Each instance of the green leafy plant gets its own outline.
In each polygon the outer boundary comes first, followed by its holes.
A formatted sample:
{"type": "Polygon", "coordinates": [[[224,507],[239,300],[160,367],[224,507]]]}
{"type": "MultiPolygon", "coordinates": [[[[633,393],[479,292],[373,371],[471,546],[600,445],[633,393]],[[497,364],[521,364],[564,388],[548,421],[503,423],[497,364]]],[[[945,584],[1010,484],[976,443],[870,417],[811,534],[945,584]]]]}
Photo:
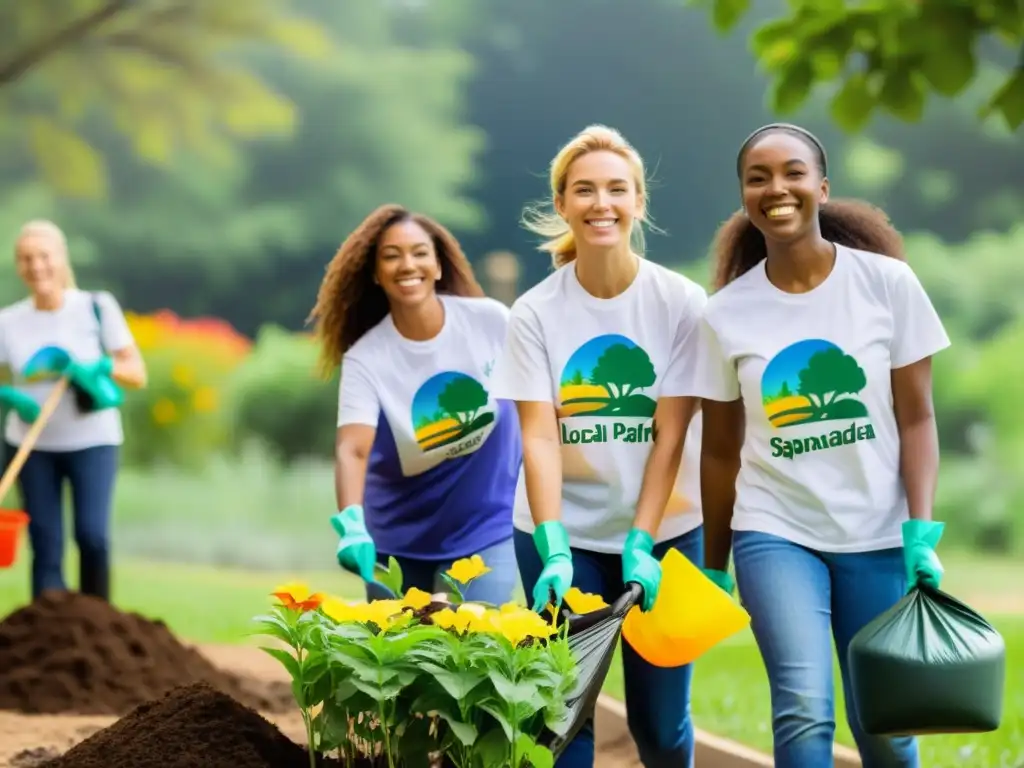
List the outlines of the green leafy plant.
{"type": "Polygon", "coordinates": [[[389,768],[428,768],[439,765],[455,768],[551,768],[554,756],[540,741],[547,730],[563,736],[569,723],[565,701],[576,680],[575,660],[567,642],[567,630],[514,602],[498,607],[465,601],[463,588],[488,569],[477,555],[457,562],[444,576],[452,589],[451,601],[440,602],[415,587],[402,594],[401,569],[393,559],[381,577],[400,598],[350,603],[322,593],[313,593],[303,584],[284,585],[273,592],[276,601],[269,614],[257,618],[257,632],[277,642],[263,649],[285,667],[291,678],[294,695],[306,725],[311,768],[316,768],[319,755],[335,753],[347,768],[382,766],[389,768]]]}

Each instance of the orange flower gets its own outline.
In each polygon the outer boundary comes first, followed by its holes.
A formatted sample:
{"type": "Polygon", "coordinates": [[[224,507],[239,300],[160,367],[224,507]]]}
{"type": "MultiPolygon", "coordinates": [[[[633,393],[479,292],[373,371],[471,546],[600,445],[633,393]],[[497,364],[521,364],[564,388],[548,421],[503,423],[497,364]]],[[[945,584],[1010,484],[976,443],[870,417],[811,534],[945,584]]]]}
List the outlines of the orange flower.
{"type": "Polygon", "coordinates": [[[322,604],[326,597],[323,593],[311,593],[306,585],[298,582],[294,582],[278,587],[272,594],[285,608],[302,612],[316,610],[322,604]]]}

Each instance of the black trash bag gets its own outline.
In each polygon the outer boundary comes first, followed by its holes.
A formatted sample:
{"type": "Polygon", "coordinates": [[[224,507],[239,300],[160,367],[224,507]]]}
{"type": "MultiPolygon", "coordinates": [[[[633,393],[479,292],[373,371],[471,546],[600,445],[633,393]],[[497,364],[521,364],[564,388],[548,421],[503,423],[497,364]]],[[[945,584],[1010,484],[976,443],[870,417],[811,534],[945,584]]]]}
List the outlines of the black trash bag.
{"type": "Polygon", "coordinates": [[[536,743],[549,748],[556,760],[593,714],[616,648],[626,614],[644,595],[639,583],[630,582],[622,596],[611,605],[596,611],[582,615],[563,612],[563,617],[568,623],[568,644],[576,662],[577,676],[575,684],[566,699],[568,715],[563,727],[558,734],[547,728],[536,743]]]}
{"type": "Polygon", "coordinates": [[[923,585],[914,588],[893,607],[862,628],[849,643],[848,656],[850,682],[857,715],[864,731],[870,735],[893,736],[988,732],[998,729],[1001,720],[1005,679],[1005,643],[999,632],[976,611],[944,592],[923,585]]]}

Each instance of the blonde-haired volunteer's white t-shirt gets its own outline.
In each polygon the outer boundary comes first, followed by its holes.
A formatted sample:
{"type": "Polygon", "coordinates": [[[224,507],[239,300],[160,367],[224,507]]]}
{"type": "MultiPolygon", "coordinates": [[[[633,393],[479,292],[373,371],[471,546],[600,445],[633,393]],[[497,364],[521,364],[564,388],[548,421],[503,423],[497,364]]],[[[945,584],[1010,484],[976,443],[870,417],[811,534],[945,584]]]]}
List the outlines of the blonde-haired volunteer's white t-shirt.
{"type": "Polygon", "coordinates": [[[764,261],[708,299],[702,331],[700,383],[703,396],[720,401],[744,400],[746,427],[732,526],[734,530],[765,532],[823,552],[857,552],[902,546],[901,525],[908,517],[906,494],[900,475],[900,441],[893,408],[891,371],[915,363],[946,348],[951,343],[936,312],[913,270],[903,261],[838,245],[834,268],[824,282],[808,293],[786,293],[769,282],[764,261]]]}
{"type": "MultiPolygon", "coordinates": [[[[97,361],[104,353],[111,354],[135,343],[118,301],[108,292],[89,293],[78,289],[65,290],[63,305],[55,310],[39,310],[31,299],[25,299],[0,310],[0,364],[11,368],[15,386],[42,404],[53,389],[54,381],[26,381],[21,372],[35,353],[46,345],[64,348],[75,360],[86,363],[97,361]],[[99,312],[99,320],[94,307],[94,298],[99,312]]],[[[73,394],[69,389],[64,395],[42,432],[35,447],[43,451],[66,452],[104,445],[120,445],[124,441],[120,411],[112,408],[86,413],[78,411],[73,394]]],[[[9,412],[6,423],[5,440],[12,445],[20,445],[29,427],[13,412],[9,412]]]]}
{"type": "MultiPolygon", "coordinates": [[[[562,519],[574,547],[597,552],[619,553],[632,526],[646,463],[653,444],[653,417],[658,397],[694,395],[700,316],[707,297],[705,291],[690,279],[643,259],[636,278],[623,293],[611,299],[599,299],[588,293],[577,280],[574,264],[564,265],[513,303],[504,352],[495,372],[495,393],[510,400],[551,402],[556,409],[562,452],[562,519]]],[[[696,414],[687,434],[679,476],[656,539],[661,542],[679,536],[701,525],[699,482],[700,413],[696,414]]],[[[526,533],[535,530],[525,489],[525,472],[519,473],[513,523],[526,533]]]]}

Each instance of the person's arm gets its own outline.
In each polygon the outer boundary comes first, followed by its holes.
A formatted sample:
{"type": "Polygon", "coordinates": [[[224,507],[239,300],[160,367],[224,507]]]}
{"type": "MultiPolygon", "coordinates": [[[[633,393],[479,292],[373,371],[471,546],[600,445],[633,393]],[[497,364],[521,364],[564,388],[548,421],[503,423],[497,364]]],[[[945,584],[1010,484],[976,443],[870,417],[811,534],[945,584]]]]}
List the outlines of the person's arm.
{"type": "Polygon", "coordinates": [[[516,404],[521,428],[524,472],[527,498],[533,521],[537,525],[550,521],[559,521],[561,516],[562,480],[562,457],[555,409],[551,402],[519,401],[516,404]]]}
{"type": "Polygon", "coordinates": [[[702,406],[703,422],[700,473],[700,481],[704,527],[705,568],[727,572],[731,545],[731,525],[736,494],[736,481],[740,466],[741,450],[744,438],[745,418],[742,399],[726,402],[704,400],[702,406]]]}
{"type": "Polygon", "coordinates": [[[339,390],[338,425],[335,448],[335,482],[337,509],[342,511],[350,505],[363,505],[366,474],[370,454],[375,437],[380,413],[380,406],[372,376],[360,360],[347,357],[342,363],[339,390]]]}
{"type": "Polygon", "coordinates": [[[932,366],[930,357],[892,371],[891,375],[895,417],[900,439],[900,474],[906,490],[910,519],[931,520],[937,484],[940,458],[938,436],[932,397],[932,366]]]}
{"type": "Polygon", "coordinates": [[[335,452],[335,484],[337,509],[342,510],[351,505],[362,505],[368,461],[376,433],[376,428],[363,424],[348,424],[337,429],[335,452]]]}
{"type": "Polygon", "coordinates": [[[120,304],[113,295],[108,292],[96,293],[96,300],[100,313],[100,331],[104,348],[107,349],[112,361],[111,377],[119,384],[130,389],[140,389],[146,386],[148,379],[147,368],[129,327],[120,304]]]}
{"type": "Polygon", "coordinates": [[[951,344],[938,315],[919,280],[908,266],[899,263],[892,286],[893,336],[890,344],[891,382],[894,412],[900,439],[900,474],[906,490],[910,519],[931,521],[937,483],[939,460],[939,448],[932,393],[932,356],[951,344]]]}
{"type": "Polygon", "coordinates": [[[735,365],[724,350],[718,334],[705,316],[700,325],[697,361],[697,387],[702,399],[702,438],[700,466],[700,481],[704,530],[705,569],[727,574],[731,544],[731,525],[736,494],[736,481],[740,467],[741,451],[745,435],[745,412],[735,365]]]}
{"type": "Polygon", "coordinates": [[[148,381],[147,369],[138,347],[133,344],[111,352],[113,367],[110,375],[116,382],[130,389],[141,389],[145,387],[148,381]]]}
{"type": "Polygon", "coordinates": [[[632,528],[644,531],[656,538],[667,504],[673,490],[679,471],[686,433],[698,405],[698,399],[691,397],[662,397],[658,399],[654,419],[654,443],[646,463],[632,528]]]}

